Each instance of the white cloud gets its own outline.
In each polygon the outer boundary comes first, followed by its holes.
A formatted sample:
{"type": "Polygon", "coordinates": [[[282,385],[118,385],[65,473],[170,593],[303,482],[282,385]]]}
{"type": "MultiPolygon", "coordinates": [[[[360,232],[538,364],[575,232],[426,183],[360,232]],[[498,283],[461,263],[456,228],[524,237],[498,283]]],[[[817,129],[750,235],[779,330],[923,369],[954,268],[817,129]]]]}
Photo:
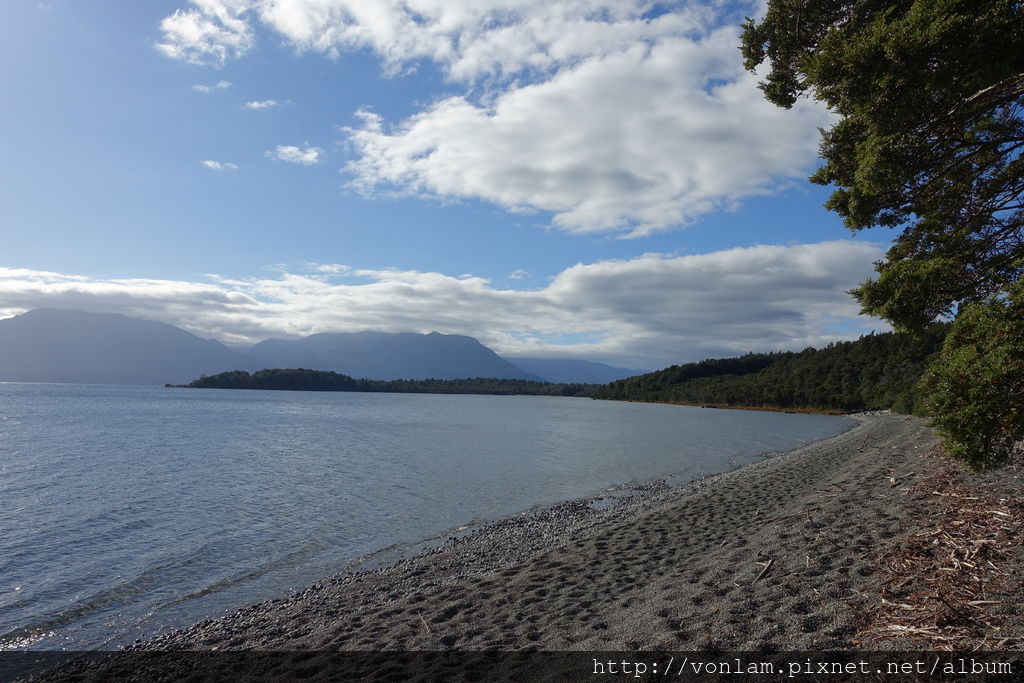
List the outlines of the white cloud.
{"type": "MultiPolygon", "coordinates": [[[[236,36],[250,34],[256,25],[280,35],[297,48],[337,56],[345,52],[372,50],[392,74],[407,71],[426,59],[466,90],[431,103],[405,120],[388,122],[367,110],[358,112],[359,123],[345,131],[356,157],[347,167],[351,186],[363,193],[485,200],[515,212],[551,213],[553,227],[573,233],[608,233],[636,236],[682,227],[711,212],[735,208],[744,198],[772,193],[807,176],[817,157],[819,127],[827,127],[834,119],[818,104],[802,100],[788,112],[767,103],[756,86],[757,78],[742,69],[737,25],[743,13],[756,14],[758,3],[659,3],[649,0],[194,0],[188,14],[220,28],[196,34],[226,38],[222,50],[203,49],[214,56],[238,53],[236,36]]],[[[190,59],[193,41],[173,52],[190,59]]]]}
{"type": "Polygon", "coordinates": [[[372,50],[381,57],[388,72],[398,72],[415,60],[427,59],[438,63],[452,80],[468,82],[497,75],[508,76],[521,71],[535,72],[553,69],[589,57],[607,55],[642,42],[699,29],[715,18],[712,5],[695,3],[667,3],[668,12],[653,16],[661,4],[647,0],[374,0],[191,0],[192,9],[177,11],[161,23],[165,41],[157,46],[168,56],[195,62],[223,63],[226,58],[244,55],[253,45],[254,24],[258,22],[281,35],[297,49],[317,51],[333,57],[348,51],[372,50]]]}
{"type": "Polygon", "coordinates": [[[221,162],[213,160],[202,160],[198,163],[209,169],[218,171],[231,170],[237,170],[238,166],[236,164],[228,162],[221,162]]]}
{"type": "Polygon", "coordinates": [[[589,60],[540,83],[510,88],[487,106],[460,96],[446,98],[395,126],[386,126],[378,116],[362,111],[360,125],[347,130],[359,158],[348,165],[354,187],[370,195],[379,188],[444,197],[485,199],[511,210],[552,211],[554,226],[575,233],[618,232],[640,235],[684,225],[712,211],[728,209],[747,196],[772,192],[785,182],[803,178],[817,151],[819,126],[828,125],[828,113],[803,101],[787,112],[766,102],[753,76],[743,71],[737,55],[737,31],[732,27],[716,30],[699,41],[674,38],[589,60]]]}
{"type": "Polygon", "coordinates": [[[870,275],[882,252],[878,247],[847,240],[806,245],[749,247],[689,256],[647,255],[633,259],[572,266],[557,275],[543,290],[496,289],[484,278],[398,270],[368,270],[333,264],[307,266],[300,272],[282,272],[274,278],[227,279],[209,275],[207,283],[133,279],[102,280],[22,269],[0,269],[0,317],[43,306],[117,312],[161,320],[228,342],[255,342],[271,336],[305,335],[317,332],[366,330],[440,332],[472,335],[501,353],[516,355],[580,357],[631,367],[652,368],[702,358],[773,349],[797,349],[855,336],[868,328],[885,329],[881,322],[858,316],[858,304],[844,291],[870,275]],[[559,343],[568,337],[577,340],[570,344],[559,343]]]}
{"type": "Polygon", "coordinates": [[[231,87],[232,83],[226,80],[222,80],[213,85],[197,84],[192,86],[193,89],[199,92],[206,93],[210,93],[218,90],[222,90],[231,87]]]}
{"type": "Polygon", "coordinates": [[[248,0],[190,0],[195,9],[178,10],[161,21],[160,27],[164,35],[164,42],[156,43],[156,48],[167,56],[196,64],[223,65],[228,58],[241,56],[248,52],[254,44],[253,31],[245,16],[253,4],[248,0]]]}
{"type": "Polygon", "coordinates": [[[538,72],[553,69],[586,58],[609,54],[658,36],[677,35],[703,25],[712,16],[707,7],[694,3],[672,3],[672,11],[654,18],[647,16],[658,5],[648,0],[403,0],[379,0],[371,4],[360,0],[263,0],[253,5],[262,21],[300,49],[320,51],[333,56],[346,51],[370,49],[382,57],[387,70],[395,73],[417,59],[429,59],[439,64],[453,81],[469,82],[494,76],[510,76],[521,71],[538,72]]]}
{"type": "Polygon", "coordinates": [[[516,280],[520,280],[524,279],[530,275],[529,271],[520,268],[513,271],[508,275],[509,279],[516,280]]]}
{"type": "Polygon", "coordinates": [[[276,107],[281,103],[273,99],[266,99],[268,100],[246,102],[244,106],[247,108],[257,110],[276,107]]]}
{"type": "Polygon", "coordinates": [[[304,149],[297,146],[283,145],[279,145],[273,150],[266,153],[268,157],[287,162],[302,165],[314,165],[320,162],[323,151],[320,147],[308,147],[304,149]]]}

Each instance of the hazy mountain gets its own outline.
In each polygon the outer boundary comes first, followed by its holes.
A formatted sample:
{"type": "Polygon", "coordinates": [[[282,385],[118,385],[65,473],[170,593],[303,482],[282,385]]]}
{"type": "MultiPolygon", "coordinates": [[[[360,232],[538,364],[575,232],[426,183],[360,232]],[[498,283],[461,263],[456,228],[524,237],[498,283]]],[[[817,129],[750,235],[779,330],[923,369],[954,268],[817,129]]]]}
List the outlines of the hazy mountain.
{"type": "Polygon", "coordinates": [[[186,383],[202,374],[210,374],[233,369],[256,369],[252,360],[228,349],[218,341],[200,338],[182,329],[160,322],[131,318],[118,314],[100,314],[67,310],[37,309],[8,319],[0,320],[0,381],[61,382],[115,384],[143,384],[186,383]]]}
{"type": "Polygon", "coordinates": [[[506,360],[527,371],[536,375],[549,382],[562,383],[586,383],[605,384],[616,380],[643,374],[644,371],[620,368],[600,363],[576,359],[560,359],[526,358],[513,357],[506,360]]]}
{"type": "Polygon", "coordinates": [[[101,314],[68,310],[38,309],[0,321],[0,381],[17,381],[160,385],[188,383],[203,374],[210,375],[229,370],[252,371],[263,368],[303,368],[334,371],[358,378],[383,380],[422,379],[504,378],[548,381],[558,383],[604,383],[642,373],[583,360],[520,358],[506,360],[471,337],[461,335],[369,332],[317,334],[298,340],[269,339],[243,351],[233,351],[214,339],[203,339],[172,325],[115,314],[101,314]]]}
{"type": "Polygon", "coordinates": [[[402,333],[359,332],[355,333],[323,333],[296,340],[269,339],[252,347],[246,352],[257,359],[261,367],[276,368],[306,368],[316,370],[329,370],[359,378],[388,380],[399,379],[513,378],[535,380],[539,378],[502,358],[473,338],[461,335],[402,333]]]}

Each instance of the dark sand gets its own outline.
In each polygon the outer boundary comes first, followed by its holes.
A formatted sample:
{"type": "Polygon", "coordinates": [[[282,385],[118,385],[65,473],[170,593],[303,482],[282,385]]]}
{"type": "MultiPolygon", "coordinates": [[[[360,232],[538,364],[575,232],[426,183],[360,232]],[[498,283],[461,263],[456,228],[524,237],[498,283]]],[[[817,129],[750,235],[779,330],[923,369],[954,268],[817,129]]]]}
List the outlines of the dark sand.
{"type": "Polygon", "coordinates": [[[933,466],[925,454],[935,443],[935,434],[921,420],[893,414],[859,415],[860,424],[844,434],[679,489],[655,485],[609,509],[595,509],[591,501],[577,501],[536,510],[500,522],[420,556],[374,572],[331,578],[282,600],[266,603],[141,644],[143,649],[376,650],[492,649],[599,650],[824,650],[849,648],[857,632],[856,606],[871,598],[872,556],[886,542],[922,522],[931,509],[927,493],[913,490],[933,466]]]}

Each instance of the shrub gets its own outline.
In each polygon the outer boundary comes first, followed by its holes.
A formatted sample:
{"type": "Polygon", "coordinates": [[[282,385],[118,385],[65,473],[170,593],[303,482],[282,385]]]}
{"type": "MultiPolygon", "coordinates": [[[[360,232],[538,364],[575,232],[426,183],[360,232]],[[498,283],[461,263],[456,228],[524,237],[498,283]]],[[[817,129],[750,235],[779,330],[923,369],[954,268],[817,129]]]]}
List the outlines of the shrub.
{"type": "Polygon", "coordinates": [[[926,395],[926,409],[944,440],[946,450],[976,470],[998,467],[1008,460],[1017,441],[1024,439],[1024,280],[1015,284],[1007,295],[982,303],[978,302],[965,305],[952,325],[941,350],[922,380],[921,388],[926,395]]]}

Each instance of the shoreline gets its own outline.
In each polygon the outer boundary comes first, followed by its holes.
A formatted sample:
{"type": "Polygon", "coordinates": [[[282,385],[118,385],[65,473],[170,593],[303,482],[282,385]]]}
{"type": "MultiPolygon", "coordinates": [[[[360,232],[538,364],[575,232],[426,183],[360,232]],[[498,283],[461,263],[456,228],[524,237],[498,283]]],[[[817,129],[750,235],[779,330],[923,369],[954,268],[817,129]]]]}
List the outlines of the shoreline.
{"type": "Polygon", "coordinates": [[[802,408],[796,407],[786,408],[775,406],[754,406],[712,403],[699,403],[679,401],[649,401],[638,399],[606,399],[594,398],[594,400],[617,400],[634,403],[645,403],[694,407],[710,409],[735,410],[774,412],[788,414],[805,414],[824,415],[842,417],[851,417],[859,414],[886,411],[847,411],[835,409],[802,408]]]}
{"type": "Polygon", "coordinates": [[[902,468],[901,481],[911,482],[922,469],[917,462],[935,437],[920,419],[886,414],[853,415],[861,423],[839,435],[674,488],[661,481],[643,483],[608,509],[595,509],[591,502],[600,496],[544,506],[474,529],[439,546],[372,571],[335,575],[298,592],[141,643],[137,649],[384,650],[481,649],[778,649],[822,650],[848,648],[855,631],[849,600],[869,579],[867,551],[901,532],[903,495],[888,484],[893,467],[902,468]]]}
{"type": "MultiPolygon", "coordinates": [[[[741,465],[733,465],[724,471],[700,475],[677,482],[673,481],[683,473],[671,472],[646,479],[612,484],[597,492],[575,498],[538,504],[503,517],[469,521],[462,525],[441,531],[431,537],[380,548],[353,559],[325,579],[376,572],[389,569],[394,565],[412,560],[421,555],[442,550],[448,545],[479,533],[486,533],[493,527],[502,527],[513,520],[524,518],[546,519],[554,516],[564,518],[570,515],[580,517],[575,522],[586,522],[587,526],[605,523],[605,518],[589,519],[588,511],[601,512],[618,509],[618,516],[632,514],[643,508],[665,502],[656,496],[669,491],[683,491],[711,480],[758,464],[762,461],[788,455],[794,451],[838,438],[861,425],[860,415],[871,414],[867,411],[861,413],[813,413],[849,418],[850,424],[837,434],[807,441],[785,451],[765,450],[756,455],[757,460],[741,465]]],[[[680,405],[688,407],[704,407],[687,404],[658,402],[663,405],[680,405]]],[[[779,410],[763,408],[751,408],[758,411],[783,412],[779,410]]]]}
{"type": "MultiPolygon", "coordinates": [[[[782,450],[837,433],[856,423],[846,419],[785,417],[748,413],[749,420],[735,413],[735,420],[763,426],[725,434],[719,439],[708,440],[706,449],[695,448],[682,424],[689,424],[691,414],[717,424],[733,425],[733,414],[703,414],[692,409],[661,408],[622,405],[578,404],[563,398],[553,398],[549,407],[533,405],[528,398],[495,397],[485,402],[497,401],[508,407],[496,406],[494,429],[486,431],[506,435],[482,453],[494,452],[498,466],[494,471],[480,470],[480,476],[464,476],[459,472],[449,475],[448,460],[474,465],[482,459],[475,453],[460,447],[463,438],[451,438],[451,446],[438,447],[427,444],[423,451],[433,453],[443,475],[423,479],[409,478],[397,487],[379,476],[365,477],[377,483],[354,494],[354,498],[345,497],[345,487],[339,486],[340,498],[324,494],[323,484],[317,484],[305,494],[317,513],[296,518],[307,520],[306,527],[323,529],[328,537],[322,540],[313,534],[302,537],[278,529],[293,530],[289,518],[259,509],[265,504],[259,492],[248,499],[256,515],[220,525],[216,514],[207,529],[225,529],[211,537],[218,544],[208,548],[185,538],[168,546],[171,563],[185,558],[187,562],[180,571],[174,563],[149,572],[150,565],[141,564],[135,572],[134,557],[128,556],[114,564],[127,570],[110,582],[110,594],[119,597],[120,591],[129,590],[125,604],[93,609],[92,592],[76,602],[84,605],[84,618],[71,611],[59,612],[51,619],[35,618],[32,601],[22,603],[29,618],[14,623],[23,630],[10,629],[12,642],[25,650],[57,648],[94,649],[110,651],[212,618],[218,618],[258,602],[286,596],[328,576],[341,572],[375,569],[445,543],[448,537],[461,535],[463,525],[475,529],[535,507],[583,497],[629,496],[636,493],[636,482],[668,478],[669,485],[677,485],[694,477],[758,459],[765,450],[782,450]],[[666,438],[655,429],[650,453],[632,452],[633,448],[617,437],[597,442],[577,425],[559,423],[553,432],[560,440],[550,444],[533,436],[523,443],[537,443],[538,449],[519,443],[520,422],[509,423],[502,415],[520,405],[528,410],[527,415],[562,415],[597,415],[594,426],[604,433],[603,415],[638,415],[658,427],[666,416],[671,422],[682,421],[666,438]],[[259,547],[267,547],[266,557],[257,554],[251,561],[236,560],[245,554],[222,555],[221,547],[234,554],[229,539],[299,538],[299,546],[289,540],[272,540],[259,547]],[[148,613],[135,607],[143,602],[135,599],[139,583],[173,599],[154,603],[155,609],[148,613]],[[366,517],[370,526],[351,521],[358,518],[348,510],[366,497],[366,512],[390,511],[397,520],[379,516],[366,517]],[[481,500],[482,506],[462,504],[463,495],[455,490],[446,495],[443,488],[466,478],[475,482],[464,498],[481,500]],[[551,470],[556,474],[555,483],[531,483],[537,472],[551,470]],[[587,442],[606,456],[591,464],[587,451],[587,442]],[[118,615],[106,623],[92,615],[104,609],[118,615]],[[445,503],[439,515],[434,513],[426,499],[445,503]],[[405,519],[413,509],[429,513],[420,520],[405,519]],[[575,463],[580,476],[573,476],[562,461],[575,463]],[[523,469],[523,462],[538,463],[533,475],[523,469]],[[263,526],[269,533],[249,532],[250,523],[263,526]],[[376,533],[381,529],[413,529],[405,533],[376,533]],[[581,439],[570,442],[562,440],[562,434],[580,435],[581,439]],[[496,471],[508,472],[508,478],[492,481],[496,471]],[[567,443],[575,454],[557,448],[557,443],[567,443]],[[194,580],[188,578],[188,571],[198,565],[194,580]],[[216,555],[218,564],[210,564],[207,558],[216,555]],[[635,482],[624,490],[620,482],[635,482]],[[606,490],[618,483],[615,491],[606,490]],[[193,563],[193,555],[202,561],[193,563]]],[[[329,443],[313,443],[311,448],[296,449],[296,460],[313,461],[308,454],[335,448],[329,443]]],[[[207,479],[215,484],[233,476],[232,471],[218,465],[207,479]]],[[[286,503],[293,503],[296,496],[279,486],[268,491],[286,503]]],[[[314,461],[334,471],[342,481],[349,478],[344,469],[337,470],[330,457],[314,461]]],[[[428,396],[421,399],[436,407],[438,415],[451,412],[428,396]]],[[[234,462],[225,458],[203,458],[201,468],[212,462],[234,462]]],[[[152,536],[143,535],[136,548],[144,548],[152,536]]],[[[477,397],[450,397],[476,405],[477,397]]],[[[403,405],[421,406],[410,395],[403,405]]],[[[152,389],[142,389],[146,400],[155,395],[152,389]]],[[[128,493],[150,490],[144,487],[124,489],[128,493]]],[[[138,516],[144,519],[151,512],[141,507],[138,516]]],[[[613,437],[621,436],[612,422],[613,437]]],[[[169,509],[172,521],[178,508],[169,509]]],[[[95,527],[89,524],[84,531],[94,532],[95,527]]],[[[221,482],[216,489],[229,490],[221,482]]],[[[359,450],[351,451],[365,461],[359,450]]],[[[301,480],[311,472],[307,466],[301,480]]],[[[306,489],[299,489],[296,494],[303,496],[306,489]]],[[[631,441],[649,442],[646,437],[631,441]]],[[[430,472],[430,468],[409,471],[430,472]]],[[[485,447],[485,440],[474,441],[485,447]]],[[[19,617],[17,610],[8,616],[19,617]]],[[[105,454],[118,451],[102,449],[105,454]]],[[[123,549],[133,547],[122,542],[123,549]]],[[[606,500],[594,504],[611,504],[606,500]]]]}
{"type": "MultiPolygon", "coordinates": [[[[594,508],[594,497],[536,508],[484,526],[437,547],[371,571],[335,575],[281,599],[267,601],[80,664],[83,669],[110,677],[134,672],[142,656],[184,651],[352,653],[452,651],[701,652],[816,652],[939,649],[942,645],[905,636],[862,641],[894,586],[881,561],[931,527],[959,523],[942,516],[947,493],[935,482],[951,475],[974,492],[1017,497],[1024,467],[966,480],[947,459],[936,456],[937,437],[922,419],[887,413],[852,414],[859,423],[844,433],[674,488],[661,481],[645,482],[611,508],[594,508]]],[[[1019,606],[1022,574],[1019,552],[999,569],[1012,579],[991,598],[994,616],[1006,623],[1002,635],[1024,635],[1019,606]]],[[[232,659],[204,659],[204,664],[230,676],[232,659]]],[[[61,680],[51,671],[43,678],[61,680]]],[[[195,664],[181,659],[184,670],[195,664]]]]}

